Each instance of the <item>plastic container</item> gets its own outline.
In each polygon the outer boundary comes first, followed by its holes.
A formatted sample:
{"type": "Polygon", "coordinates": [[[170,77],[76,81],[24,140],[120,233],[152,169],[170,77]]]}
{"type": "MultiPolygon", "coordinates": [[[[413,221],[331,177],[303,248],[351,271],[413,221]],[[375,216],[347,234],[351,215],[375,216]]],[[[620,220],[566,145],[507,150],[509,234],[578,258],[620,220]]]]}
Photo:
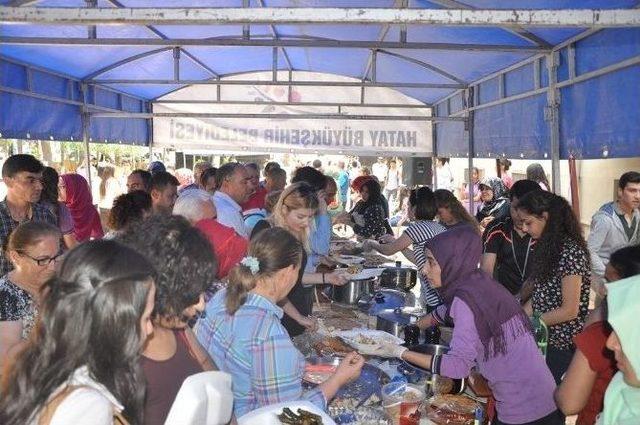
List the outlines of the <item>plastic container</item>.
{"type": "Polygon", "coordinates": [[[386,414],[393,425],[400,425],[400,420],[401,416],[407,416],[416,411],[426,396],[425,392],[418,386],[402,382],[392,382],[382,387],[382,404],[386,414]]]}

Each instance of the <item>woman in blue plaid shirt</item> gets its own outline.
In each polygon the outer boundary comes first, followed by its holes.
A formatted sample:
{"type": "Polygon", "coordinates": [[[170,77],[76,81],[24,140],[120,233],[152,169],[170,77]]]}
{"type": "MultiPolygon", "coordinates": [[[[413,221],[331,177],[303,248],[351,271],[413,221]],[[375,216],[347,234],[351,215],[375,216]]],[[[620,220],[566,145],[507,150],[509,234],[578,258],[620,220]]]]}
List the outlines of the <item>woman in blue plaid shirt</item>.
{"type": "Polygon", "coordinates": [[[247,256],[230,272],[228,288],[217,293],[207,304],[205,317],[199,321],[196,330],[198,339],[213,358],[219,369],[233,375],[234,413],[238,417],[263,406],[281,402],[306,399],[323,409],[341,386],[358,377],[365,360],[356,353],[349,354],[341,363],[332,377],[317,387],[305,393],[302,388],[302,378],[305,366],[305,359],[292,343],[289,335],[280,322],[283,312],[277,303],[284,299],[296,282],[302,258],[302,245],[292,234],[282,228],[274,227],[263,231],[251,241],[247,256]]]}

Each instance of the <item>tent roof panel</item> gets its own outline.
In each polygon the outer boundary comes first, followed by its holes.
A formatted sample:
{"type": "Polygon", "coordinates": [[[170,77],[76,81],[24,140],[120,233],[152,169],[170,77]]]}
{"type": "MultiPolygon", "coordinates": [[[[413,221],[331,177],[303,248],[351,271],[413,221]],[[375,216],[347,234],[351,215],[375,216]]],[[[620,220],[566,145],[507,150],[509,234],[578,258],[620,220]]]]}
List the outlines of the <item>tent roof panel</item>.
{"type": "Polygon", "coordinates": [[[154,99],[167,93],[186,86],[182,85],[155,85],[151,84],[141,85],[117,84],[106,84],[106,86],[122,92],[132,94],[147,99],[154,99]]]}
{"type": "Polygon", "coordinates": [[[326,49],[287,48],[286,51],[290,58],[294,69],[299,70],[321,72],[348,76],[357,78],[361,78],[365,69],[366,62],[370,54],[369,50],[361,49],[326,49]]]}
{"type": "MultiPolygon", "coordinates": [[[[93,46],[13,45],[1,44],[1,54],[77,77],[85,77],[98,70],[143,53],[157,50],[159,46],[93,46]]],[[[185,49],[194,55],[199,64],[183,55],[181,62],[181,78],[195,80],[214,76],[205,67],[222,76],[232,74],[271,69],[273,60],[271,47],[217,47],[189,46],[185,49]]],[[[390,52],[408,56],[439,68],[464,80],[471,82],[531,56],[531,53],[396,49],[390,52]]],[[[288,69],[287,58],[291,61],[293,69],[313,71],[363,78],[370,59],[370,50],[364,49],[287,47],[278,49],[278,69],[288,69]]],[[[407,42],[496,44],[512,46],[534,46],[531,42],[505,28],[475,27],[408,26],[407,42]]],[[[400,41],[401,26],[363,25],[279,25],[274,27],[277,36],[304,38],[320,37],[340,40],[377,41],[384,28],[388,30],[384,41],[400,41]]],[[[500,9],[520,8],[533,9],[600,9],[637,7],[637,0],[529,0],[525,3],[515,0],[456,0],[462,7],[500,9]]],[[[173,62],[171,51],[123,64],[98,78],[139,79],[171,79],[173,75],[173,62]]],[[[446,78],[419,66],[380,54],[377,66],[378,80],[392,82],[446,82],[446,78]]],[[[399,0],[331,0],[250,0],[250,7],[325,7],[382,8],[399,7],[399,0]]],[[[243,25],[170,25],[153,27],[169,38],[199,39],[213,37],[242,37],[243,25]]],[[[100,7],[153,7],[242,7],[243,0],[116,0],[97,0],[100,7]]],[[[3,25],[2,37],[32,37],[87,38],[87,26],[74,26],[3,25]]],[[[141,41],[159,38],[152,30],[143,26],[115,25],[97,27],[98,38],[126,38],[141,41]]],[[[529,32],[554,45],[578,33],[580,29],[552,28],[526,28],[529,32]]],[[[135,94],[152,93],[154,98],[159,94],[170,92],[175,87],[130,84],[124,87],[126,92],[135,94]]],[[[29,5],[44,7],[86,7],[85,0],[41,0],[29,5]]],[[[456,2],[439,0],[409,0],[409,8],[445,8],[456,2]]],[[[422,100],[444,95],[448,90],[402,89],[417,95],[422,100]]],[[[272,36],[270,25],[251,25],[251,35],[255,37],[272,36]]],[[[0,0],[0,4],[8,4],[9,0],[0,0]]]]}
{"type": "Polygon", "coordinates": [[[220,75],[233,74],[243,72],[270,69],[272,65],[272,49],[268,47],[189,47],[189,51],[197,57],[209,67],[220,75]]]}
{"type": "MultiPolygon", "coordinates": [[[[452,27],[440,27],[411,25],[407,30],[407,40],[415,42],[452,43],[464,44],[462,43],[495,44],[505,44],[519,46],[529,46],[532,44],[521,38],[503,29],[497,28],[463,27],[458,28],[452,27]]],[[[396,27],[394,32],[398,31],[396,27]]],[[[389,39],[394,39],[390,36],[389,39]]]]}
{"type": "MultiPolygon", "coordinates": [[[[172,79],[174,76],[173,64],[174,60],[172,51],[163,51],[126,64],[101,74],[96,78],[105,79],[127,79],[132,73],[136,73],[141,79],[172,79]]],[[[199,67],[184,55],[181,55],[179,68],[180,78],[192,80],[210,78],[211,76],[206,71],[199,67]]]]}
{"type": "Polygon", "coordinates": [[[417,64],[408,61],[394,56],[378,53],[377,62],[377,81],[382,82],[404,82],[427,83],[454,83],[456,82],[444,76],[417,64]]]}
{"type": "Polygon", "coordinates": [[[466,51],[455,52],[439,51],[405,50],[391,50],[397,53],[403,54],[433,65],[438,67],[467,81],[472,82],[482,77],[498,71],[525,59],[532,54],[516,53],[472,52],[466,51]]]}
{"type": "Polygon", "coordinates": [[[1,45],[0,54],[25,62],[78,78],[82,78],[106,65],[131,57],[138,54],[155,50],[148,47],[133,47],[111,46],[98,49],[90,47],[81,48],[76,46],[56,46],[55,50],[47,46],[33,46],[29,45],[17,46],[1,45]]]}
{"type": "Polygon", "coordinates": [[[535,35],[539,36],[553,45],[556,45],[579,34],[584,31],[584,29],[568,28],[529,28],[529,31],[535,35]]]}

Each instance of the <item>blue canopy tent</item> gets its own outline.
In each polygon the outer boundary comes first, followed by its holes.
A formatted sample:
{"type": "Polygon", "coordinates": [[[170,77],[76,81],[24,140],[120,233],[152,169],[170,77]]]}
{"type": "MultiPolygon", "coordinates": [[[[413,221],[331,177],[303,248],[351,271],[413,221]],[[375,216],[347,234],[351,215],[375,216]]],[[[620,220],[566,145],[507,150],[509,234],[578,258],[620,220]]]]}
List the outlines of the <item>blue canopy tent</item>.
{"type": "MultiPolygon", "coordinates": [[[[156,1],[140,0],[0,0],[0,137],[152,144],[153,103],[163,96],[185,86],[204,83],[218,86],[257,83],[237,79],[239,75],[271,70],[274,79],[259,84],[289,87],[311,82],[290,81],[294,71],[312,71],[356,78],[351,85],[362,90],[361,107],[383,108],[365,95],[368,89],[389,86],[419,101],[433,112],[425,120],[434,121],[434,153],[440,156],[542,158],[554,159],[554,175],[560,158],[640,157],[640,9],[638,0],[529,0],[525,2],[490,0],[337,0],[333,1],[251,0],[156,1]],[[280,73],[289,71],[289,79],[281,80],[280,73]]],[[[323,81],[328,100],[317,105],[336,107],[335,117],[340,117],[340,102],[331,102],[331,90],[338,82],[323,81]]],[[[390,115],[386,118],[404,119],[402,115],[390,115]]],[[[216,102],[233,104],[217,96],[216,102]]],[[[290,96],[286,104],[296,104],[290,96]]]]}

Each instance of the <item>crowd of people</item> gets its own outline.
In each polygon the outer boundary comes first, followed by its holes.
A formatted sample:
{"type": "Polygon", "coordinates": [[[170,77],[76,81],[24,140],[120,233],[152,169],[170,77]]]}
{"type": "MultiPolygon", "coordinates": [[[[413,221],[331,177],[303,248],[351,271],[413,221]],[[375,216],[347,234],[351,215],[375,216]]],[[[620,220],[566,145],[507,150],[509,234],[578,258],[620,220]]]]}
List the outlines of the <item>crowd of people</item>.
{"type": "MultiPolygon", "coordinates": [[[[499,178],[480,179],[474,170],[478,207],[473,213],[452,187],[404,189],[395,163],[377,162],[372,174],[349,176],[342,161],[336,179],[314,164],[296,169],[290,175],[275,162],[264,164],[229,162],[215,168],[203,162],[194,166],[194,183],[183,184],[158,161],[127,176],[127,194],[115,195],[106,178],[100,192],[114,194],[109,204],[96,207],[87,181],[77,173],[59,175],[30,155],[9,156],[1,171],[8,193],[0,208],[0,424],[164,424],[187,378],[200,373],[218,373],[230,377],[231,387],[224,387],[225,379],[214,379],[210,385],[234,398],[222,424],[269,404],[305,398],[323,410],[341,387],[359,376],[365,360],[361,354],[400,358],[446,376],[465,379],[474,369],[487,380],[495,401],[494,424],[562,424],[566,415],[579,414],[578,424],[640,424],[640,354],[636,348],[640,335],[634,322],[640,299],[640,172],[626,172],[620,177],[617,198],[596,212],[588,239],[583,238],[580,223],[565,199],[548,191],[550,185],[534,166],[529,179],[514,181],[508,173],[510,162],[501,161],[499,178]],[[334,224],[349,225],[365,249],[391,256],[400,252],[419,269],[420,301],[428,313],[415,324],[423,330],[435,325],[454,326],[449,353],[433,356],[414,352],[406,347],[384,343],[344,358],[330,379],[309,391],[302,384],[305,361],[291,339],[319,326],[313,315],[315,285],[343,285],[349,280],[344,271],[320,272],[318,266],[326,263],[334,224]],[[399,220],[407,227],[396,237],[390,225],[390,205],[407,206],[399,220]],[[350,209],[331,215],[330,204],[348,205],[348,190],[357,194],[350,209]],[[604,300],[589,313],[589,292],[593,286],[604,300]],[[531,320],[549,327],[543,339],[532,331],[531,320]]],[[[446,184],[448,161],[438,160],[438,182],[446,184]]]]}

